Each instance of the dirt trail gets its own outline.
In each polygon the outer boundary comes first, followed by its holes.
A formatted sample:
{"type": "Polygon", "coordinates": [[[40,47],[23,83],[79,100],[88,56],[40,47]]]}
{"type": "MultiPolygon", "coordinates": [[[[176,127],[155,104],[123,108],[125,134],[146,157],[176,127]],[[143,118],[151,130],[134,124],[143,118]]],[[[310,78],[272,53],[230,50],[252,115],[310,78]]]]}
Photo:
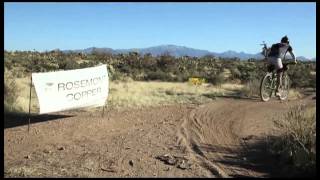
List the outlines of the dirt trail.
{"type": "Polygon", "coordinates": [[[258,100],[249,100],[219,99],[214,102],[200,106],[190,112],[189,116],[185,118],[178,133],[179,140],[178,143],[184,144],[192,155],[202,166],[210,171],[213,176],[224,177],[257,177],[286,176],[282,172],[281,168],[275,166],[276,160],[266,154],[266,136],[275,134],[273,123],[273,118],[283,114],[292,106],[296,104],[307,103],[315,103],[311,95],[300,100],[280,102],[275,100],[268,102],[261,102],[258,100]]]}
{"type": "Polygon", "coordinates": [[[33,122],[38,121],[31,125],[31,131],[27,134],[26,118],[21,116],[6,116],[5,121],[4,138],[4,168],[6,177],[19,176],[49,177],[180,177],[263,177],[277,175],[277,168],[272,166],[273,161],[265,155],[263,145],[258,142],[273,131],[272,117],[277,114],[288,110],[291,105],[302,103],[316,103],[310,96],[303,99],[281,103],[275,100],[266,103],[251,99],[236,99],[220,98],[208,104],[199,105],[176,105],[151,108],[131,109],[119,111],[113,110],[107,110],[103,119],[100,113],[92,113],[77,111],[60,113],[69,117],[51,115],[34,117],[33,122]],[[191,166],[185,167],[163,163],[156,157],[167,154],[185,160],[191,166]]]}

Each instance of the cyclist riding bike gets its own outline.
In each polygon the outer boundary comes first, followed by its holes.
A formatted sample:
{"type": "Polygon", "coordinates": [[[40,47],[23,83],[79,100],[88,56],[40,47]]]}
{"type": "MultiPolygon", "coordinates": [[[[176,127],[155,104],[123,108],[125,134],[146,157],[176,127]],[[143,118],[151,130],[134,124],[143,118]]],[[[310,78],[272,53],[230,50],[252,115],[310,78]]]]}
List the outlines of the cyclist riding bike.
{"type": "Polygon", "coordinates": [[[294,61],[294,63],[297,63],[297,61],[292,48],[289,44],[289,40],[287,36],[284,36],[281,40],[281,42],[272,45],[268,54],[268,62],[274,66],[277,72],[277,83],[278,81],[276,88],[276,96],[280,96],[280,94],[279,90],[282,79],[283,69],[282,59],[284,59],[287,52],[289,52],[291,56],[294,61]]]}

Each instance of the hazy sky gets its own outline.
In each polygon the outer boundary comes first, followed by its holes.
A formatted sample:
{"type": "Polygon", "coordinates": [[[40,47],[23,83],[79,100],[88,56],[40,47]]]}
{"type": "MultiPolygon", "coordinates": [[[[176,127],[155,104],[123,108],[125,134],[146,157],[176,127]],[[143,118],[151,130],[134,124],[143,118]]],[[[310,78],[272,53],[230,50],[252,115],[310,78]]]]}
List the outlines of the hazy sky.
{"type": "Polygon", "coordinates": [[[6,50],[35,50],[39,51],[50,50],[58,48],[63,50],[68,49],[82,49],[90,47],[107,47],[115,49],[124,48],[142,48],[159,45],[171,44],[184,46],[216,52],[221,52],[229,50],[242,51],[248,53],[258,53],[261,49],[260,44],[263,40],[270,44],[280,41],[282,36],[288,35],[291,44],[297,56],[304,56],[308,58],[316,57],[316,3],[206,3],[87,3],[44,3],[4,3],[4,46],[6,50]]]}

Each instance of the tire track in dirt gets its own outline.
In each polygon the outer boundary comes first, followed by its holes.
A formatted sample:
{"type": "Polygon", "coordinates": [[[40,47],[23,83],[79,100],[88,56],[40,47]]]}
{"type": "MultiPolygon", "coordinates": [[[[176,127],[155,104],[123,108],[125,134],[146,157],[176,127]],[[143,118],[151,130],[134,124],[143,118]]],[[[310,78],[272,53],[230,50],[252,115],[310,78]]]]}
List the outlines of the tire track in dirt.
{"type": "Polygon", "coordinates": [[[184,119],[177,134],[178,138],[178,144],[184,146],[192,158],[204,168],[212,174],[208,176],[227,177],[268,177],[272,173],[276,172],[277,168],[273,167],[274,163],[269,157],[265,156],[266,145],[262,143],[266,136],[273,133],[274,129],[272,119],[277,116],[284,113],[292,106],[299,103],[314,103],[309,96],[303,99],[298,100],[281,102],[276,100],[272,100],[268,102],[262,102],[258,100],[248,99],[219,99],[214,102],[202,105],[192,110],[184,119]],[[259,144],[259,147],[252,146],[251,144],[259,144]]]}
{"type": "Polygon", "coordinates": [[[178,137],[178,145],[180,145],[184,146],[186,150],[189,154],[191,159],[199,164],[210,172],[211,173],[205,174],[208,176],[227,177],[227,176],[223,170],[219,167],[209,161],[204,154],[198,147],[199,141],[202,142],[203,140],[203,135],[202,137],[203,131],[201,123],[200,121],[199,123],[199,119],[194,117],[196,109],[191,111],[189,117],[184,117],[183,122],[179,130],[177,135],[178,137]]]}

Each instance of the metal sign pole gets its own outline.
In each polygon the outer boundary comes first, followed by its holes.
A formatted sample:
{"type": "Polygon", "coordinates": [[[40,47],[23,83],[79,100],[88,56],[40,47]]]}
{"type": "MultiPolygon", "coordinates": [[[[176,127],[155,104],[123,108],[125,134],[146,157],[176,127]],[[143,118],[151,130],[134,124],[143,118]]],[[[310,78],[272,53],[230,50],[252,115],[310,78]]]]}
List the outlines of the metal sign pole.
{"type": "Polygon", "coordinates": [[[28,133],[30,129],[30,121],[31,115],[30,117],[31,105],[31,94],[32,90],[31,92],[32,86],[32,74],[31,77],[30,86],[29,101],[29,107],[28,122],[28,133]]]}

